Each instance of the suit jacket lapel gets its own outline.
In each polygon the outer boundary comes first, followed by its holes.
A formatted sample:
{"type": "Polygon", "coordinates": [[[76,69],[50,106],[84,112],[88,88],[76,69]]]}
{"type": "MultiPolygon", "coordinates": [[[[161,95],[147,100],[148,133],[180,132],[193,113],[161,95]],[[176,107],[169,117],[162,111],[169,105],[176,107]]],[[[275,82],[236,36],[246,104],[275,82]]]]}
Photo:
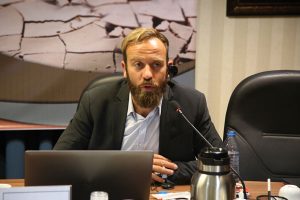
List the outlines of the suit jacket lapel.
{"type": "Polygon", "coordinates": [[[108,105],[108,114],[106,115],[111,115],[112,117],[109,123],[110,123],[111,131],[110,131],[112,135],[113,139],[113,145],[116,150],[120,150],[122,145],[123,137],[124,133],[127,114],[128,105],[129,91],[126,80],[124,81],[120,88],[120,89],[115,99],[111,101],[108,105]]]}
{"type": "Polygon", "coordinates": [[[173,109],[169,102],[173,99],[173,94],[171,88],[173,83],[169,82],[166,88],[166,90],[163,97],[161,114],[160,121],[160,127],[159,146],[159,151],[162,155],[163,153],[168,151],[168,145],[171,139],[174,137],[170,131],[171,125],[170,123],[172,120],[170,119],[172,114],[174,117],[174,113],[175,109],[173,109]]]}

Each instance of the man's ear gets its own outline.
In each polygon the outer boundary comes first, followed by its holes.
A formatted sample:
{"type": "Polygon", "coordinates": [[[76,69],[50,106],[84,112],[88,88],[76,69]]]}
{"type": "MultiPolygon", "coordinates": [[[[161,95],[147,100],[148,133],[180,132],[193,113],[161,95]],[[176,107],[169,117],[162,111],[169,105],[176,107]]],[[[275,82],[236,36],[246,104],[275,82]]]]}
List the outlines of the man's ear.
{"type": "Polygon", "coordinates": [[[167,76],[169,76],[169,66],[172,65],[173,65],[173,60],[168,60],[167,65],[167,76]]]}
{"type": "Polygon", "coordinates": [[[126,65],[123,59],[121,62],[121,64],[123,73],[123,77],[126,78],[127,78],[126,65]]]}

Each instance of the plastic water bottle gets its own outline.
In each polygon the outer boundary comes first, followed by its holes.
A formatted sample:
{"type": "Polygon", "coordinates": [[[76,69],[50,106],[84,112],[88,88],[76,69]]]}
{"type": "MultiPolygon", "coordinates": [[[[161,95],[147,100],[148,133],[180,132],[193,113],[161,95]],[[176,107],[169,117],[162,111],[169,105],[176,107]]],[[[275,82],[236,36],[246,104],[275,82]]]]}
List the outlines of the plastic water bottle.
{"type": "MultiPolygon", "coordinates": [[[[239,151],[236,140],[236,132],[232,130],[231,130],[227,132],[227,137],[224,143],[224,149],[226,149],[230,158],[230,164],[231,168],[233,168],[238,174],[239,172],[239,151]]],[[[239,180],[238,176],[234,173],[233,174],[234,178],[236,182],[239,182],[239,180]]]]}

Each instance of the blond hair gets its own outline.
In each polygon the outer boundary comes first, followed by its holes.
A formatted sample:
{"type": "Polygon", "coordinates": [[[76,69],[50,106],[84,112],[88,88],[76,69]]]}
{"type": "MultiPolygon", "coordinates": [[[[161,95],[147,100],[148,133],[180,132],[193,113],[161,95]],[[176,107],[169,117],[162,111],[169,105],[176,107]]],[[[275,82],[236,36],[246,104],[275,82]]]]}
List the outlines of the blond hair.
{"type": "Polygon", "coordinates": [[[160,40],[164,45],[166,48],[167,53],[166,57],[166,61],[168,61],[168,54],[169,42],[167,38],[161,33],[155,29],[153,28],[138,28],[136,29],[135,29],[130,33],[126,36],[122,42],[121,47],[124,62],[127,63],[127,57],[126,52],[127,48],[131,45],[137,44],[143,42],[152,38],[156,38],[160,40]]]}

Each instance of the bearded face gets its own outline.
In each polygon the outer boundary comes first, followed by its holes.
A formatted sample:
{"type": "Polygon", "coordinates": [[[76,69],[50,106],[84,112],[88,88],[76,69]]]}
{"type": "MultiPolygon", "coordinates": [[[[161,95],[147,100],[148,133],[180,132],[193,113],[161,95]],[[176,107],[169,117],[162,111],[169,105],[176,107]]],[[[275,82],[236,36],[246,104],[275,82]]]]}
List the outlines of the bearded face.
{"type": "Polygon", "coordinates": [[[152,38],[136,44],[131,45],[127,47],[127,62],[122,61],[122,65],[123,69],[124,77],[127,77],[130,90],[134,101],[137,105],[143,108],[153,108],[158,105],[163,94],[164,93],[167,81],[167,51],[165,46],[158,38],[152,38]]]}
{"type": "Polygon", "coordinates": [[[148,108],[152,108],[158,105],[161,99],[166,87],[167,81],[166,79],[163,81],[159,83],[153,83],[153,80],[145,80],[139,85],[135,85],[131,80],[129,75],[128,78],[128,85],[132,95],[134,99],[141,107],[148,108]],[[151,90],[143,90],[143,88],[151,87],[153,89],[151,90]]]}

